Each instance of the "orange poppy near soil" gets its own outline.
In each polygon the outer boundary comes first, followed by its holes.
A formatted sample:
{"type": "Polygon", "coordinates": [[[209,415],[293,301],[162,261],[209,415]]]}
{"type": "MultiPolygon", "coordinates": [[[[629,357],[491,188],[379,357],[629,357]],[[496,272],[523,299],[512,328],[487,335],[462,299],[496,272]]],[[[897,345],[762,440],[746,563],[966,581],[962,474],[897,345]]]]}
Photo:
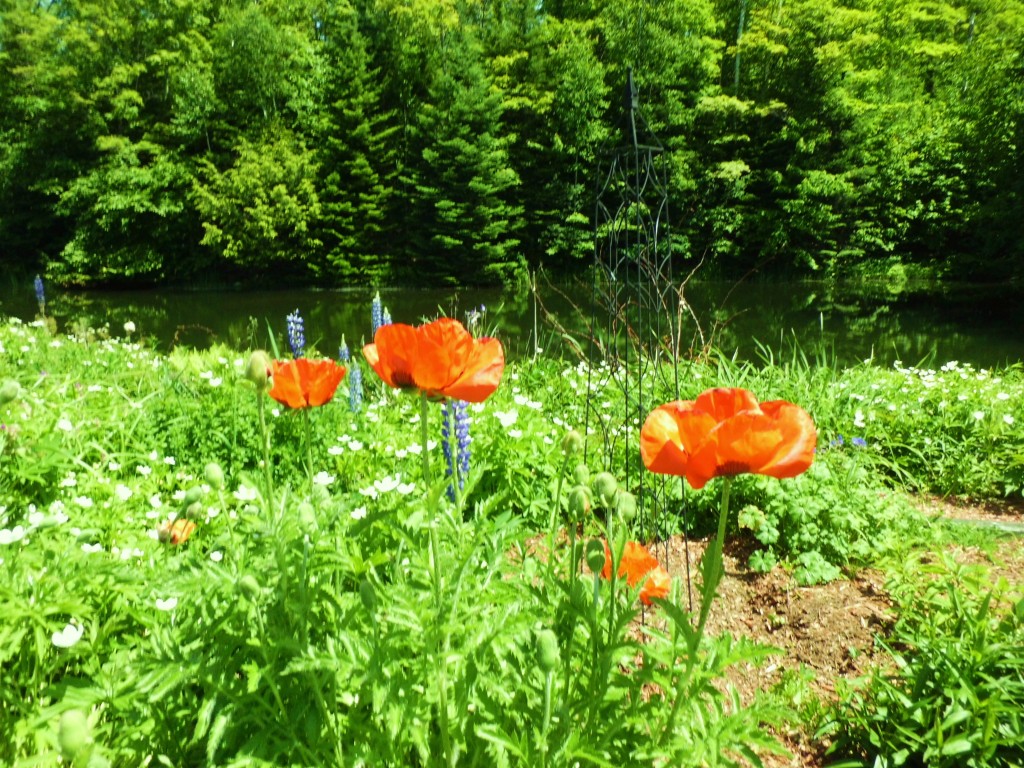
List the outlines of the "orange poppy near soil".
{"type": "Polygon", "coordinates": [[[285,361],[274,360],[271,364],[273,385],[268,394],[276,401],[294,409],[320,406],[330,401],[346,372],[345,368],[331,360],[310,360],[303,358],[285,361]]]}
{"type": "Polygon", "coordinates": [[[181,544],[188,540],[196,528],[196,524],[192,521],[186,518],[179,518],[172,521],[168,521],[159,527],[157,532],[159,541],[175,545],[181,544]]]}
{"type": "Polygon", "coordinates": [[[474,339],[459,321],[451,318],[442,318],[417,327],[399,323],[382,326],[376,332],[373,343],[363,347],[364,357],[383,382],[394,388],[415,388],[432,398],[444,397],[476,403],[483,402],[497,389],[504,371],[504,352],[500,342],[493,338],[474,339]]]}
{"type": "MultiPolygon", "coordinates": [[[[631,541],[626,543],[619,563],[618,576],[625,578],[630,587],[634,587],[644,580],[639,596],[644,605],[650,605],[652,598],[663,598],[668,596],[671,584],[671,578],[655,557],[643,546],[635,542],[631,541]]],[[[601,578],[610,579],[612,556],[607,544],[605,542],[605,563],[601,573],[601,578]]]]}
{"type": "Polygon", "coordinates": [[[676,401],[662,405],[650,413],[641,431],[640,442],[641,455],[646,467],[653,472],[684,476],[693,488],[700,489],[714,477],[754,473],[779,478],[795,477],[809,468],[813,459],[818,434],[811,418],[800,406],[781,400],[759,403],[750,391],[738,388],[718,388],[705,391],[693,401],[676,401]]]}

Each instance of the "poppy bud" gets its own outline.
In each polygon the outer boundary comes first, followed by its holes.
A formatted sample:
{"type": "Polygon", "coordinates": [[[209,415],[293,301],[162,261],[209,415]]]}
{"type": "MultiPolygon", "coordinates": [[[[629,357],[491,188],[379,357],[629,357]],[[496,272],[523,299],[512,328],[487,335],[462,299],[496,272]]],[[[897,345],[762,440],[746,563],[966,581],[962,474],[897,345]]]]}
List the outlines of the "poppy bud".
{"type": "Polygon", "coordinates": [[[555,670],[559,665],[561,660],[557,637],[554,632],[549,629],[544,629],[539,632],[537,636],[537,659],[540,669],[545,673],[549,673],[555,670]]]}
{"type": "Polygon", "coordinates": [[[593,489],[595,493],[604,505],[609,505],[613,498],[618,487],[615,477],[609,472],[600,472],[593,479],[593,489]]]}
{"type": "Polygon", "coordinates": [[[586,486],[578,485],[573,488],[569,493],[568,498],[568,506],[571,519],[577,521],[582,519],[590,512],[592,505],[590,490],[586,486]]]}
{"type": "Polygon", "coordinates": [[[219,491],[224,488],[224,474],[222,469],[218,463],[214,462],[206,463],[204,474],[205,479],[212,489],[219,491]]]}
{"type": "Polygon", "coordinates": [[[240,593],[250,600],[255,600],[260,594],[261,590],[258,580],[251,574],[245,574],[238,582],[237,586],[240,593]]]}
{"type": "Polygon", "coordinates": [[[15,380],[7,379],[0,385],[0,405],[3,405],[16,399],[20,394],[20,385],[15,380]]]}
{"type": "Polygon", "coordinates": [[[584,447],[584,437],[576,430],[570,430],[563,438],[561,445],[561,449],[564,455],[569,456],[575,455],[581,452],[584,447]]]}
{"type": "Polygon", "coordinates": [[[300,527],[304,533],[310,534],[316,531],[318,527],[315,509],[311,503],[304,501],[298,505],[298,518],[300,527]]]}
{"type": "Polygon", "coordinates": [[[364,577],[360,582],[359,589],[360,598],[364,606],[370,613],[374,613],[377,603],[377,597],[375,589],[369,578],[364,577]]]}
{"type": "Polygon", "coordinates": [[[186,509],[185,515],[188,520],[193,521],[204,519],[206,510],[201,502],[197,501],[188,505],[186,509]]]}
{"type": "Polygon", "coordinates": [[[589,541],[586,546],[586,560],[588,567],[593,574],[601,573],[604,567],[606,559],[605,547],[603,542],[594,539],[589,541]]]}
{"type": "Polygon", "coordinates": [[[573,477],[575,482],[580,485],[588,485],[590,481],[590,473],[589,469],[586,465],[581,463],[574,469],[573,477]]]}
{"type": "Polygon", "coordinates": [[[193,504],[201,500],[204,492],[200,486],[192,486],[186,492],[183,501],[186,506],[193,504]]]}
{"type": "Polygon", "coordinates": [[[270,359],[266,352],[262,350],[256,350],[251,354],[244,376],[254,384],[258,392],[262,392],[268,389],[272,369],[270,359]]]}
{"type": "Polygon", "coordinates": [[[637,502],[635,496],[631,493],[620,489],[615,497],[615,510],[623,520],[628,521],[632,520],[637,514],[637,502]]]}
{"type": "Polygon", "coordinates": [[[69,762],[74,761],[79,754],[87,747],[91,739],[90,730],[87,717],[81,710],[74,709],[64,712],[60,719],[58,729],[58,739],[62,755],[69,762]]]}

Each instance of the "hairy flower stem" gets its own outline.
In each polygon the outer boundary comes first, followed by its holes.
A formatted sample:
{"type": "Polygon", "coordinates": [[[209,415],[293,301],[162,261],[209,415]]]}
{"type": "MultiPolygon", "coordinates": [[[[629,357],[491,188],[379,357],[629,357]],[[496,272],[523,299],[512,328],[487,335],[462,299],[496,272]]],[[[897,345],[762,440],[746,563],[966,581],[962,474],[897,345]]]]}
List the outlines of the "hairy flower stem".
{"type": "MultiPolygon", "coordinates": [[[[439,510],[434,508],[429,524],[429,543],[428,562],[435,606],[437,626],[435,662],[437,670],[438,702],[441,737],[444,763],[450,766],[455,766],[456,756],[452,750],[449,731],[450,727],[448,713],[446,659],[448,644],[447,637],[443,637],[443,608],[442,604],[443,586],[440,565],[440,544],[438,530],[440,517],[439,510]]],[[[440,497],[433,494],[430,488],[429,437],[429,402],[425,393],[421,393],[421,428],[423,480],[429,499],[434,498],[436,504],[440,497]]]]}
{"type": "Polygon", "coordinates": [[[554,674],[553,670],[548,670],[545,676],[544,701],[544,705],[540,747],[541,753],[541,768],[545,768],[548,764],[548,753],[549,749],[548,734],[550,727],[554,674]]]}
{"type": "Polygon", "coordinates": [[[733,478],[726,476],[723,480],[717,535],[712,545],[705,553],[701,566],[702,576],[700,613],[696,629],[687,639],[688,651],[685,667],[678,677],[677,688],[672,707],[660,731],[660,742],[662,746],[672,731],[679,709],[680,704],[686,693],[685,689],[689,681],[696,662],[711,606],[723,573],[723,548],[729,512],[730,492],[733,478]]]}
{"type": "MultiPolygon", "coordinates": [[[[558,477],[554,502],[549,519],[548,538],[548,563],[549,581],[553,581],[554,553],[554,541],[556,517],[561,508],[560,503],[563,481],[569,465],[570,455],[565,455],[558,477]]],[[[572,563],[575,555],[574,548],[570,548],[570,569],[574,570],[572,563]]],[[[569,519],[569,530],[574,531],[576,521],[569,519]]]]}
{"type": "Polygon", "coordinates": [[[262,392],[257,391],[257,405],[259,426],[262,437],[263,461],[266,502],[271,509],[273,507],[274,493],[272,470],[270,455],[270,437],[266,422],[265,411],[265,399],[262,392]]]}

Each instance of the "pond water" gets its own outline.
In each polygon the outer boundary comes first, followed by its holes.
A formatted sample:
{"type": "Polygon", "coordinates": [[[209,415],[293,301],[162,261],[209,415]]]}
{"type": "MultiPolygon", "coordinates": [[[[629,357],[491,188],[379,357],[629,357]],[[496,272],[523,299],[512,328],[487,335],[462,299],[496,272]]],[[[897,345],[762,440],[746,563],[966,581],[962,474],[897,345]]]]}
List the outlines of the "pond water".
{"type": "MultiPolygon", "coordinates": [[[[1005,286],[954,286],[939,290],[890,292],[883,287],[786,282],[689,282],[684,293],[693,315],[687,313],[681,334],[683,349],[700,347],[701,339],[713,341],[716,347],[741,359],[788,358],[796,345],[812,362],[820,354],[845,366],[870,358],[887,366],[898,359],[907,365],[939,365],[952,359],[985,368],[1024,360],[1024,316],[1021,290],[1005,286]]],[[[326,355],[335,354],[343,334],[352,350],[369,338],[372,290],[317,291],[313,290],[192,292],[184,291],[65,291],[47,288],[47,310],[64,332],[78,325],[109,326],[113,335],[122,335],[124,322],[132,321],[147,344],[166,351],[175,345],[204,347],[216,340],[240,349],[268,345],[270,327],[282,346],[286,315],[297,308],[305,319],[307,342],[326,355]]],[[[503,340],[510,358],[532,354],[535,337],[546,354],[570,354],[550,316],[572,334],[586,328],[592,316],[592,286],[582,281],[569,285],[539,284],[536,297],[528,290],[512,292],[499,289],[381,290],[382,300],[395,322],[415,323],[442,313],[465,320],[467,312],[486,306],[481,328],[503,340]]],[[[24,286],[0,286],[0,314],[31,320],[37,312],[32,282],[24,286]]]]}

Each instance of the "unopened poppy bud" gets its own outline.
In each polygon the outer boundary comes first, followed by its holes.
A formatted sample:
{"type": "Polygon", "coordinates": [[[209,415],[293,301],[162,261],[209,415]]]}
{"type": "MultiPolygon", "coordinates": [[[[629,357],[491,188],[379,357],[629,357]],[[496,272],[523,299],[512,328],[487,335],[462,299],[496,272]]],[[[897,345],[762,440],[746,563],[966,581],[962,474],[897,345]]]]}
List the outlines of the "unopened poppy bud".
{"type": "Polygon", "coordinates": [[[298,504],[298,516],[300,527],[304,533],[310,534],[317,530],[318,526],[315,509],[311,503],[305,501],[298,504]]]}
{"type": "Polygon", "coordinates": [[[580,485],[589,485],[590,479],[590,473],[589,469],[586,465],[581,463],[574,469],[573,477],[575,482],[580,485]]]}
{"type": "Polygon", "coordinates": [[[371,613],[375,611],[377,603],[377,597],[375,589],[369,578],[364,577],[360,582],[359,591],[360,598],[365,608],[371,613]]]}
{"type": "Polygon", "coordinates": [[[219,464],[215,462],[211,462],[206,464],[204,472],[205,479],[212,489],[219,491],[224,488],[225,480],[223,471],[219,464]]]}
{"type": "Polygon", "coordinates": [[[258,580],[251,574],[244,574],[238,582],[238,589],[240,593],[250,600],[255,600],[259,595],[261,590],[258,580]]]}
{"type": "Polygon", "coordinates": [[[537,659],[540,669],[545,673],[549,673],[555,670],[559,665],[561,660],[557,637],[553,631],[549,629],[544,629],[539,632],[537,636],[537,659]]]}
{"type": "Polygon", "coordinates": [[[268,389],[272,370],[269,356],[262,350],[256,350],[251,355],[244,376],[256,386],[257,391],[262,392],[268,389]]]}
{"type": "Polygon", "coordinates": [[[592,573],[599,574],[604,568],[606,557],[604,543],[595,539],[589,541],[586,546],[586,560],[588,567],[592,573]]]}
{"type": "Polygon", "coordinates": [[[7,379],[0,385],[0,406],[17,399],[20,394],[20,385],[15,380],[7,379]]]}
{"type": "Polygon", "coordinates": [[[589,490],[586,486],[578,485],[573,488],[569,493],[568,498],[568,507],[571,519],[576,521],[581,520],[590,512],[592,505],[591,495],[589,490]]]}
{"type": "Polygon", "coordinates": [[[196,501],[187,506],[185,515],[188,520],[193,521],[204,519],[206,510],[202,502],[196,501]]]}
{"type": "Polygon", "coordinates": [[[65,760],[71,762],[87,747],[91,739],[90,730],[87,717],[81,710],[73,709],[63,713],[60,719],[58,729],[58,739],[62,755],[65,760]]]}
{"type": "Polygon", "coordinates": [[[592,485],[594,492],[604,505],[608,505],[612,500],[618,487],[615,477],[609,472],[601,472],[594,477],[592,485]]]}
{"type": "Polygon", "coordinates": [[[561,445],[561,450],[567,457],[580,453],[584,447],[584,437],[576,430],[570,430],[563,438],[561,445]]]}
{"type": "Polygon", "coordinates": [[[204,492],[200,486],[192,486],[185,492],[184,503],[187,506],[192,504],[201,500],[204,492]]]}
{"type": "Polygon", "coordinates": [[[631,493],[620,489],[615,497],[615,510],[623,520],[628,521],[632,520],[637,515],[637,504],[636,497],[631,493]]]}

